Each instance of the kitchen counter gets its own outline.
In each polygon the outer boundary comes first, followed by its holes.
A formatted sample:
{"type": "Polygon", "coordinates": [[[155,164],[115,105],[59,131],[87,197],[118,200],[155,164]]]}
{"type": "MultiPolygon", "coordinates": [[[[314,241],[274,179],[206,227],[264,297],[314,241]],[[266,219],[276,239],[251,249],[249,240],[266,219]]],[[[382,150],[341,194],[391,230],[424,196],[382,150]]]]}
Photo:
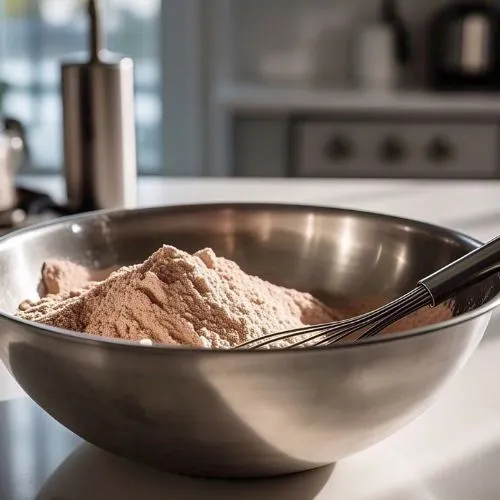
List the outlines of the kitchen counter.
{"type": "MultiPolygon", "coordinates": [[[[494,315],[486,336],[467,366],[451,383],[434,406],[410,425],[378,445],[340,462],[336,466],[289,477],[254,481],[210,481],[164,474],[114,457],[83,443],[32,404],[1,365],[0,372],[0,500],[56,499],[75,500],[94,498],[145,499],[227,499],[231,498],[353,500],[498,500],[500,495],[500,398],[497,382],[500,378],[500,315],[494,315]]],[[[483,240],[500,233],[500,181],[372,181],[292,179],[288,180],[186,179],[141,179],[139,191],[140,206],[215,201],[262,201],[328,205],[381,212],[418,219],[451,227],[483,240]]],[[[58,178],[25,179],[21,181],[28,187],[44,188],[60,200],[63,186],[58,178]]]]}

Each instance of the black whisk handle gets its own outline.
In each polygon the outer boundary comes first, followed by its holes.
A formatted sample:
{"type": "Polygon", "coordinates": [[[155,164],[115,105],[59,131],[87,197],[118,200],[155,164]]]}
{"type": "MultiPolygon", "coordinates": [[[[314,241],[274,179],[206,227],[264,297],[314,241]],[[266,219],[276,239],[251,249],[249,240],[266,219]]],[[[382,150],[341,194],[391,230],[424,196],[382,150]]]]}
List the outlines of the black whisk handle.
{"type": "Polygon", "coordinates": [[[432,298],[432,305],[435,306],[453,296],[458,292],[487,278],[500,271],[500,235],[480,247],[472,251],[423,279],[418,284],[425,287],[432,298]]]}

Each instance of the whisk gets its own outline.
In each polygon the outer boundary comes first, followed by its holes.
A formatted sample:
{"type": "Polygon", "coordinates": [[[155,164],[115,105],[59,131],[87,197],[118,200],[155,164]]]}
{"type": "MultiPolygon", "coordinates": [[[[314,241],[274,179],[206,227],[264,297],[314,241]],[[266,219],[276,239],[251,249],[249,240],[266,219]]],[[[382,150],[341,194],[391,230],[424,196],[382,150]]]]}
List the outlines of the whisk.
{"type": "Polygon", "coordinates": [[[451,298],[458,292],[483,280],[500,271],[500,235],[485,244],[419,281],[411,291],[381,307],[371,311],[348,319],[268,334],[241,344],[234,348],[238,349],[243,348],[256,349],[271,345],[275,342],[297,338],[296,342],[289,343],[285,348],[296,348],[302,346],[326,346],[334,344],[347,337],[356,335],[355,342],[375,336],[392,324],[425,306],[435,306],[451,298]]]}

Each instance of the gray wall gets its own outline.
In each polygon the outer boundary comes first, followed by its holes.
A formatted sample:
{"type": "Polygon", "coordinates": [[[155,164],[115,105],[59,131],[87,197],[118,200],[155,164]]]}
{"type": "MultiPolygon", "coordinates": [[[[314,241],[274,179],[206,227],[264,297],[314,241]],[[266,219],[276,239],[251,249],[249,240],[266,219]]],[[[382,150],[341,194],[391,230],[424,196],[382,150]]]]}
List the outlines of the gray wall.
{"type": "MultiPolygon", "coordinates": [[[[349,86],[350,58],[353,37],[367,23],[373,22],[377,16],[377,10],[380,2],[376,0],[232,0],[234,27],[234,53],[235,75],[238,80],[258,82],[262,80],[262,66],[270,53],[298,53],[309,50],[313,61],[313,74],[311,81],[312,85],[343,87],[349,86]]],[[[406,76],[407,83],[418,84],[423,81],[425,27],[429,18],[438,7],[449,2],[449,0],[400,0],[399,5],[402,16],[407,21],[412,34],[415,52],[415,59],[410,70],[406,76]]]]}

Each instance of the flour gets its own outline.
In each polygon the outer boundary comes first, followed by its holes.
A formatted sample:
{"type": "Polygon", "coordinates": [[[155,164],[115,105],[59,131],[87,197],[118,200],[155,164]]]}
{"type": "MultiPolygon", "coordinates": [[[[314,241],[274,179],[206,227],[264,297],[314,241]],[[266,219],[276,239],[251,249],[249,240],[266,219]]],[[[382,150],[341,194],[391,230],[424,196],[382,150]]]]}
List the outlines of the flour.
{"type": "MultiPolygon", "coordinates": [[[[44,281],[51,280],[52,286],[47,288],[61,293],[48,295],[35,303],[23,303],[18,315],[27,319],[53,326],[96,335],[138,341],[148,339],[155,343],[212,348],[227,348],[268,333],[341,319],[339,315],[309,294],[278,286],[243,272],[236,263],[215,255],[211,249],[204,249],[192,255],[170,246],[163,246],[142,264],[119,269],[102,282],[86,282],[82,277],[82,270],[67,262],[44,267],[44,281]],[[78,289],[73,289],[59,279],[63,276],[78,278],[78,289]],[[60,281],[54,285],[54,276],[60,281]]],[[[287,346],[289,341],[281,341],[278,346],[287,346]]]]}

